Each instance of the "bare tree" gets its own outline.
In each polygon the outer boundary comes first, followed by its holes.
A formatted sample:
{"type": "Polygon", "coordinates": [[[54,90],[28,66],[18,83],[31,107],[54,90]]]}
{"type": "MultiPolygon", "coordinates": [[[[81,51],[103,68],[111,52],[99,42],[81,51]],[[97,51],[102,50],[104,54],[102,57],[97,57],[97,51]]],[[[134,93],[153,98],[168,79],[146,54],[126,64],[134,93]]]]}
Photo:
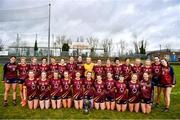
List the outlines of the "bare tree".
{"type": "Polygon", "coordinates": [[[2,51],[4,47],[4,45],[2,39],[0,39],[0,51],[2,51]]]}
{"type": "Polygon", "coordinates": [[[57,47],[63,47],[61,46],[65,43],[67,43],[66,36],[64,35],[60,36],[59,34],[56,38],[56,41],[55,42],[57,47]]]}
{"type": "Polygon", "coordinates": [[[126,47],[127,49],[127,44],[125,40],[120,40],[117,45],[119,49],[119,55],[123,55],[125,51],[126,47]]]}
{"type": "Polygon", "coordinates": [[[107,38],[102,41],[102,46],[104,50],[105,53],[109,53],[109,56],[112,49],[112,39],[107,38]]]}
{"type": "Polygon", "coordinates": [[[99,41],[99,39],[93,36],[89,36],[91,37],[87,37],[86,39],[88,43],[91,47],[95,49],[96,48],[99,41]]]}
{"type": "Polygon", "coordinates": [[[171,44],[170,43],[166,43],[165,45],[165,49],[168,51],[171,51],[171,44]]]}

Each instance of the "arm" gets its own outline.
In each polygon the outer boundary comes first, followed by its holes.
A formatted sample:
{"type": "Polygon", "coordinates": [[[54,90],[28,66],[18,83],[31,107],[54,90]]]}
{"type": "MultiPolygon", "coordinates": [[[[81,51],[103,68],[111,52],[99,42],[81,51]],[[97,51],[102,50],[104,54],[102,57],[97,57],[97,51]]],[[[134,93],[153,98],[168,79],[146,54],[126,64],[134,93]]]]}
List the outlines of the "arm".
{"type": "Polygon", "coordinates": [[[170,66],[170,72],[172,79],[172,85],[175,85],[176,83],[176,78],[174,72],[174,70],[172,66],[170,66]]]}
{"type": "Polygon", "coordinates": [[[3,68],[3,70],[2,81],[3,83],[6,79],[7,66],[8,63],[6,63],[3,68]]]}

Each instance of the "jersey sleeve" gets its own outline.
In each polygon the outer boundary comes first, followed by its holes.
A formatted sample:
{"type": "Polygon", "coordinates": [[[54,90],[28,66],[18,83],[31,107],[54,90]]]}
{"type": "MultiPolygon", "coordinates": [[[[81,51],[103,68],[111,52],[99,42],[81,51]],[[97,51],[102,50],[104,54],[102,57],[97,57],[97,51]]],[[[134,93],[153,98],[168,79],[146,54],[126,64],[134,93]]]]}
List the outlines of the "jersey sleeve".
{"type": "Polygon", "coordinates": [[[5,81],[6,77],[5,76],[7,71],[7,67],[8,63],[6,63],[3,68],[3,69],[2,81],[5,81]]]}

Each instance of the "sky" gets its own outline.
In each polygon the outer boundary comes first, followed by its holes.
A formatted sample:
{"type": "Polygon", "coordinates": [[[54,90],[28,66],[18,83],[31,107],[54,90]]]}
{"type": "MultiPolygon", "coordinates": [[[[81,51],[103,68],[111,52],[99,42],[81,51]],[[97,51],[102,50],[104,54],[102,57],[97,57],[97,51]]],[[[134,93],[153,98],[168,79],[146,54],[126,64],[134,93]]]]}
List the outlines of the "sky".
{"type": "Polygon", "coordinates": [[[100,43],[104,38],[110,38],[113,40],[114,50],[115,52],[117,48],[117,44],[121,40],[125,40],[127,44],[126,50],[132,50],[132,43],[135,39],[139,40],[143,39],[147,41],[147,51],[155,50],[159,50],[161,44],[162,50],[167,45],[171,47],[171,49],[179,49],[180,43],[180,0],[4,0],[0,0],[0,37],[6,44],[10,45],[11,42],[15,41],[17,33],[20,33],[21,38],[30,42],[34,42],[35,34],[39,34],[38,41],[46,45],[47,41],[47,26],[48,22],[47,15],[47,5],[49,1],[51,1],[52,6],[51,9],[51,32],[55,35],[64,35],[74,40],[78,36],[88,37],[89,36],[94,36],[100,39],[100,43]]]}

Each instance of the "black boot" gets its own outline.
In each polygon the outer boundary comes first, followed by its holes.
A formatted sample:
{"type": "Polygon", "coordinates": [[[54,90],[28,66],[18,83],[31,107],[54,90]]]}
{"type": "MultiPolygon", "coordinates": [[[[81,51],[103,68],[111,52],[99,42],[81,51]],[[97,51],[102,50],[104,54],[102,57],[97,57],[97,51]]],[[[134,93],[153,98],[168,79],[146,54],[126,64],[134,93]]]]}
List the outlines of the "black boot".
{"type": "Polygon", "coordinates": [[[169,112],[169,108],[166,108],[162,111],[165,112],[169,112]]]}
{"type": "Polygon", "coordinates": [[[4,100],[3,102],[3,106],[6,107],[8,106],[8,104],[7,100],[4,100]]]}
{"type": "Polygon", "coordinates": [[[13,101],[13,105],[16,106],[17,105],[16,100],[15,98],[13,101]]]}

